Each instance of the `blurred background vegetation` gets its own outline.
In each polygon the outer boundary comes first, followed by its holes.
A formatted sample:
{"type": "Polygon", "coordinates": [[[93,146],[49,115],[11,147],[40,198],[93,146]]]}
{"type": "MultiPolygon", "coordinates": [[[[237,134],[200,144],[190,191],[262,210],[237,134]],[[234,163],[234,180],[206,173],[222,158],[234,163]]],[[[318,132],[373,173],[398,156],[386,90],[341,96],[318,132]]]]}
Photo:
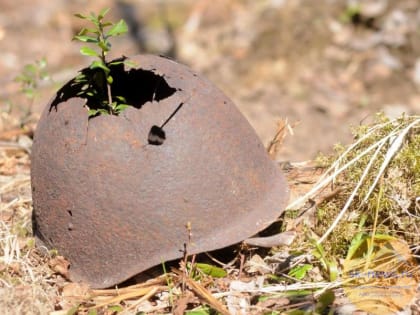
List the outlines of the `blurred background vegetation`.
{"type": "Polygon", "coordinates": [[[247,118],[266,145],[276,131],[277,120],[284,118],[294,127],[293,135],[288,136],[277,158],[281,160],[301,161],[314,158],[319,151],[328,153],[336,142],[351,143],[350,126],[372,121],[376,112],[384,111],[387,116],[395,117],[403,113],[416,114],[420,113],[420,3],[415,0],[368,0],[364,1],[346,0],[142,0],[113,1],[109,0],[90,1],[86,0],[33,0],[30,5],[24,1],[2,0],[0,4],[0,131],[12,130],[31,120],[35,126],[40,113],[59,86],[75,76],[76,72],[92,61],[79,55],[80,44],[70,40],[83,26],[83,21],[74,17],[74,13],[98,12],[105,7],[111,7],[109,20],[116,21],[123,17],[129,26],[130,34],[114,41],[110,58],[141,53],[162,54],[175,59],[206,75],[232,99],[247,118]],[[46,70],[51,76],[43,76],[40,72],[35,94],[28,99],[20,92],[21,84],[13,79],[22,74],[25,64],[41,63],[42,57],[47,61],[46,70]]]}

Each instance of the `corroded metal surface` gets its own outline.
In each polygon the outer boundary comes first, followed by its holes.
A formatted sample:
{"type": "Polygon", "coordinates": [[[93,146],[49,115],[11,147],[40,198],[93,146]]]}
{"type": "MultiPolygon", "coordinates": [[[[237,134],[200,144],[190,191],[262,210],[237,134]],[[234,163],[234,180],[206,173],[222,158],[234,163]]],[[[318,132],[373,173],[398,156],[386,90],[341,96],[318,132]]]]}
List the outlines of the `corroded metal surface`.
{"type": "MultiPolygon", "coordinates": [[[[37,127],[32,152],[32,186],[34,206],[34,228],[36,237],[50,248],[55,248],[71,262],[70,276],[73,281],[84,281],[97,288],[109,287],[162,262],[182,257],[184,243],[188,242],[187,222],[191,222],[192,240],[189,249],[190,254],[218,249],[238,242],[253,235],[268,225],[282,213],[288,197],[287,185],[281,172],[268,157],[263,146],[253,130],[231,101],[211,83],[185,66],[164,58],[153,56],[138,56],[132,58],[142,69],[163,76],[169,86],[177,90],[172,95],[158,101],[147,102],[140,108],[127,108],[120,116],[102,115],[88,120],[84,99],[72,98],[60,103],[56,99],[54,108],[46,108],[37,127]],[[162,143],[149,144],[152,126],[160,126],[164,132],[162,143]]],[[[131,81],[139,92],[145,84],[131,81]]]]}

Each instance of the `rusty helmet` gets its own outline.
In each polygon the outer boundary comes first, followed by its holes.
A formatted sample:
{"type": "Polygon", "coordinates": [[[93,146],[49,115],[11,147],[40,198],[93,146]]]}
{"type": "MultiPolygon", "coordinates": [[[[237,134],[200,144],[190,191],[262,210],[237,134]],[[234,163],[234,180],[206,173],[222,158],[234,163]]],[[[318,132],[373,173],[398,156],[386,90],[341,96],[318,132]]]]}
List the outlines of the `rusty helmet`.
{"type": "Polygon", "coordinates": [[[35,237],[47,247],[56,249],[70,261],[70,280],[87,282],[94,288],[110,287],[162,262],[182,257],[184,244],[189,242],[189,254],[210,251],[240,242],[265,228],[282,213],[288,198],[288,189],[282,173],[266,153],[264,147],[252,128],[230,100],[210,82],[186,66],[163,57],[143,55],[129,58],[139,66],[126,71],[123,65],[112,69],[114,78],[113,95],[124,94],[131,106],[117,115],[101,115],[88,118],[86,99],[77,97],[73,80],[65,85],[43,112],[35,133],[32,154],[31,178],[33,197],[33,224],[35,237]],[[190,242],[186,224],[193,234],[190,242]]]}

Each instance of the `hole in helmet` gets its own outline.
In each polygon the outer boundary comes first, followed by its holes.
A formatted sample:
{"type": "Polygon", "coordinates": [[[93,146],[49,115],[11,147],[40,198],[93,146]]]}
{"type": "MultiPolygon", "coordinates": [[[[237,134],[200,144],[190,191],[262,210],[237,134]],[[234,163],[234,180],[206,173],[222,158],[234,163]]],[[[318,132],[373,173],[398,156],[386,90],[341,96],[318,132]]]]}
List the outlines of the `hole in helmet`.
{"type": "MultiPolygon", "coordinates": [[[[160,101],[173,95],[177,90],[169,85],[163,76],[156,73],[152,70],[136,69],[125,70],[123,63],[117,63],[119,61],[123,62],[127,57],[125,57],[111,61],[108,64],[113,81],[111,87],[112,101],[133,107],[139,109],[147,102],[160,101]]],[[[86,98],[86,107],[90,110],[97,110],[97,113],[88,118],[93,118],[101,115],[104,108],[104,104],[108,104],[108,91],[99,83],[102,82],[94,79],[104,70],[98,68],[92,69],[88,67],[81,70],[79,74],[88,79],[81,81],[76,77],[71,80],[58,91],[56,97],[51,104],[50,111],[54,108],[57,110],[57,106],[71,98],[76,97],[86,98]]],[[[118,115],[120,111],[112,113],[118,115]]]]}
{"type": "Polygon", "coordinates": [[[148,143],[152,145],[162,145],[165,140],[166,140],[166,136],[165,132],[161,127],[154,125],[150,130],[148,136],[148,143]]]}
{"type": "Polygon", "coordinates": [[[155,125],[150,129],[148,136],[148,143],[152,145],[162,145],[163,143],[166,139],[166,134],[163,128],[174,116],[184,104],[182,101],[166,120],[160,127],[155,125]]]}

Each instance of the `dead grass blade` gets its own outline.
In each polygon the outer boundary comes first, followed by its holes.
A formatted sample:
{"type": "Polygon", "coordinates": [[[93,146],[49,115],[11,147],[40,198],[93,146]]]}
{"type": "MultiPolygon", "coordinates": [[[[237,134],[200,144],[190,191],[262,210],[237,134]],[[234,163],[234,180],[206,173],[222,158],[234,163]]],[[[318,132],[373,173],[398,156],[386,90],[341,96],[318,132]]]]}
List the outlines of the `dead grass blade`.
{"type": "Polygon", "coordinates": [[[152,279],[143,283],[133,285],[125,288],[107,289],[97,289],[91,290],[91,295],[92,297],[103,296],[112,296],[124,294],[132,292],[142,288],[146,288],[154,286],[158,286],[162,285],[166,283],[166,280],[164,276],[161,276],[154,279],[152,279]]]}
{"type": "MultiPolygon", "coordinates": [[[[98,303],[88,309],[97,309],[108,306],[121,303],[122,301],[141,297],[143,299],[139,303],[152,296],[159,291],[167,290],[167,286],[158,286],[152,285],[154,286],[133,289],[129,291],[127,289],[125,293],[107,299],[100,303],[98,303]]],[[[100,298],[100,295],[95,297],[100,298]]]]}
{"type": "Polygon", "coordinates": [[[341,211],[339,213],[331,225],[318,241],[319,242],[316,243],[321,244],[335,228],[339,221],[341,220],[353,201],[355,196],[357,195],[357,193],[364,182],[370,170],[380,151],[385,144],[387,142],[383,141],[382,142],[377,148],[365,169],[358,182],[356,186],[353,190],[350,196],[347,200],[341,211]]]}
{"type": "Polygon", "coordinates": [[[276,133],[273,138],[270,142],[268,146],[267,151],[271,159],[275,160],[276,157],[284,140],[287,135],[288,131],[290,135],[293,135],[293,126],[292,126],[288,123],[288,119],[287,118],[285,119],[280,119],[277,123],[277,129],[276,133]]]}
{"type": "MultiPolygon", "coordinates": [[[[381,140],[374,143],[369,146],[352,159],[345,164],[340,167],[341,163],[348,154],[364,141],[368,139],[376,131],[386,125],[392,122],[396,123],[396,119],[387,123],[374,126],[362,137],[352,145],[344,152],[343,152],[324,174],[309,192],[291,202],[286,208],[286,210],[290,210],[298,208],[305,202],[310,199],[315,197],[314,196],[325,187],[331,183],[345,170],[357,162],[364,156],[379,146],[384,142],[390,140],[395,137],[399,135],[401,131],[401,126],[400,124],[396,127],[388,134],[381,139],[381,140]]],[[[415,125],[417,120],[417,124],[420,119],[414,119],[416,120],[409,125],[415,125]]]]}
{"type": "MultiPolygon", "coordinates": [[[[361,159],[361,158],[380,145],[381,143],[375,142],[360,153],[355,157],[345,164],[339,168],[339,164],[335,163],[325,172],[325,176],[321,176],[321,177],[311,190],[303,196],[292,201],[286,208],[286,210],[290,210],[298,208],[305,202],[316,195],[320,191],[325,187],[335,180],[339,174],[348,168],[361,159]],[[326,174],[333,172],[333,173],[329,175],[326,174]]],[[[386,141],[396,134],[392,133],[387,136],[382,140],[386,141]]],[[[336,161],[340,161],[344,158],[345,154],[343,153],[336,161]]]]}
{"type": "Polygon", "coordinates": [[[221,302],[220,302],[206,289],[201,285],[195,281],[190,278],[186,278],[186,283],[189,288],[194,291],[194,293],[202,299],[211,306],[215,310],[223,315],[230,315],[230,313],[221,302]]]}
{"type": "Polygon", "coordinates": [[[345,204],[331,225],[318,241],[317,243],[320,244],[324,241],[335,228],[338,223],[342,218],[352,203],[358,191],[364,182],[378,156],[382,149],[389,140],[391,144],[385,155],[384,160],[376,174],[375,178],[364,198],[361,204],[366,203],[386,169],[389,165],[392,159],[402,146],[404,140],[409,131],[415,126],[420,123],[420,119],[416,119],[401,130],[401,125],[399,125],[385,137],[374,143],[377,148],[363,172],[359,180],[345,204]]]}
{"type": "Polygon", "coordinates": [[[223,315],[230,315],[230,313],[223,304],[216,299],[208,290],[198,283],[189,277],[186,276],[183,272],[179,270],[173,269],[173,271],[178,277],[184,281],[189,288],[201,299],[208,304],[215,310],[223,315]]]}
{"type": "Polygon", "coordinates": [[[375,188],[380,178],[389,164],[392,159],[395,155],[400,149],[406,136],[408,133],[415,125],[420,124],[420,119],[416,119],[399,133],[399,134],[396,138],[392,143],[389,149],[386,154],[383,162],[379,170],[375,179],[368,192],[363,200],[363,203],[365,203],[375,188]]]}

